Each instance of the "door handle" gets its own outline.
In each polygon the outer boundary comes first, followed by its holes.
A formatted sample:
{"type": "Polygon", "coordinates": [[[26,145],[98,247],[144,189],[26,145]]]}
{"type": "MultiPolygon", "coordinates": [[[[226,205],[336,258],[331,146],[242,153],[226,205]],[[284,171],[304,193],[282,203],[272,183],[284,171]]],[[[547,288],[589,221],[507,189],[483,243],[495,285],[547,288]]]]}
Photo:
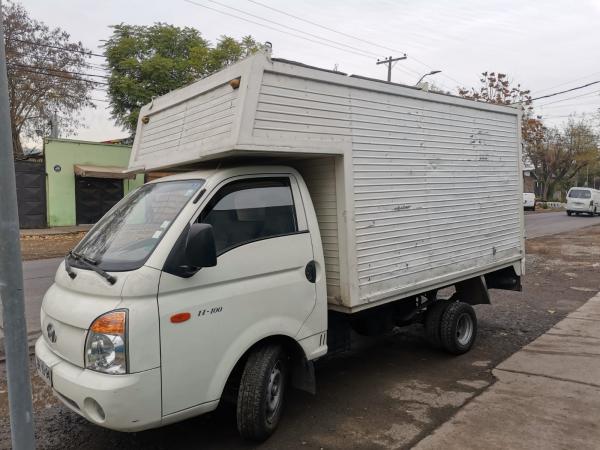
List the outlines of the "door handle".
{"type": "Polygon", "coordinates": [[[310,260],[312,261],[308,262],[305,268],[305,275],[308,281],[312,283],[316,283],[316,263],[314,260],[310,260]]]}

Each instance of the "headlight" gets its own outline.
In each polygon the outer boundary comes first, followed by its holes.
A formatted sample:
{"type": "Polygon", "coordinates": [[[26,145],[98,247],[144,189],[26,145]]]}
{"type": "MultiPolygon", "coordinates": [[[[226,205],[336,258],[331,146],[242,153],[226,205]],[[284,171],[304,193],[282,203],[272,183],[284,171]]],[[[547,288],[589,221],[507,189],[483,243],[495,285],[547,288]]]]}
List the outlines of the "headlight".
{"type": "Polygon", "coordinates": [[[123,310],[118,310],[107,313],[97,318],[90,326],[86,340],[85,349],[85,365],[87,369],[113,374],[123,374],[127,373],[127,337],[126,333],[127,317],[127,311],[123,310]]]}

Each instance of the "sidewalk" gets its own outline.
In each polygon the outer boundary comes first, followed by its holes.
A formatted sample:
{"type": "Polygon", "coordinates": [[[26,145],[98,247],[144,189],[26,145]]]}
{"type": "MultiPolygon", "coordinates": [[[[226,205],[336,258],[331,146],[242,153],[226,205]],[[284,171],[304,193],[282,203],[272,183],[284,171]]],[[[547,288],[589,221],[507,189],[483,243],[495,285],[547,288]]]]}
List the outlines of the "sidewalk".
{"type": "Polygon", "coordinates": [[[529,449],[598,449],[600,441],[600,293],[576,310],[539,338],[510,357],[492,371],[498,382],[461,409],[455,416],[418,444],[415,449],[529,449]]]}
{"type": "Polygon", "coordinates": [[[49,228],[35,229],[21,229],[20,232],[21,237],[24,236],[40,236],[57,235],[88,231],[94,225],[78,225],[74,226],[65,226],[49,228]]]}

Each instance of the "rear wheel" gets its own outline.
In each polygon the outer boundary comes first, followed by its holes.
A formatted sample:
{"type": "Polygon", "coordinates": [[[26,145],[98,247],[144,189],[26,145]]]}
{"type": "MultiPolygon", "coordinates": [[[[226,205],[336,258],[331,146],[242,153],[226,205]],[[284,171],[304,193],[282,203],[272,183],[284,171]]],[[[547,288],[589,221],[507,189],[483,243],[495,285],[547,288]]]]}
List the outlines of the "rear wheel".
{"type": "Polygon", "coordinates": [[[568,210],[566,212],[568,216],[571,216],[572,214],[572,212],[568,210]]]}
{"type": "Polygon", "coordinates": [[[442,343],[440,333],[442,316],[451,303],[449,301],[441,300],[436,300],[428,309],[425,318],[425,330],[427,339],[432,346],[436,348],[442,348],[442,343]]]}
{"type": "Polygon", "coordinates": [[[283,348],[279,345],[270,344],[259,348],[250,355],[246,363],[240,384],[237,403],[237,423],[239,432],[243,438],[258,441],[262,441],[268,438],[275,430],[281,417],[284,404],[288,369],[287,360],[283,348]]]}
{"type": "Polygon", "coordinates": [[[475,341],[477,332],[477,321],[474,309],[471,305],[461,302],[454,302],[445,310],[441,318],[440,337],[443,348],[450,353],[457,355],[463,354],[470,350],[475,341]]]}

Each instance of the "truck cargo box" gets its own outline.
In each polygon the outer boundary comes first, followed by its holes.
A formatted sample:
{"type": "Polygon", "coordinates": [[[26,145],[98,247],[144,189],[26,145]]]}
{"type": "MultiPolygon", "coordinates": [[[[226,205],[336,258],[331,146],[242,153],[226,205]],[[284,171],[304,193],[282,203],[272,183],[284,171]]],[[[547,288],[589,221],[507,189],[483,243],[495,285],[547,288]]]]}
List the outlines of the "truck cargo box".
{"type": "Polygon", "coordinates": [[[141,111],[129,169],[146,172],[245,159],[289,165],[298,169],[307,183],[318,217],[325,256],[329,307],[349,313],[430,290],[510,266],[520,275],[524,256],[520,124],[519,108],[482,103],[442,94],[424,92],[414,88],[329,71],[257,54],[202,80],[156,99],[141,111]]]}

